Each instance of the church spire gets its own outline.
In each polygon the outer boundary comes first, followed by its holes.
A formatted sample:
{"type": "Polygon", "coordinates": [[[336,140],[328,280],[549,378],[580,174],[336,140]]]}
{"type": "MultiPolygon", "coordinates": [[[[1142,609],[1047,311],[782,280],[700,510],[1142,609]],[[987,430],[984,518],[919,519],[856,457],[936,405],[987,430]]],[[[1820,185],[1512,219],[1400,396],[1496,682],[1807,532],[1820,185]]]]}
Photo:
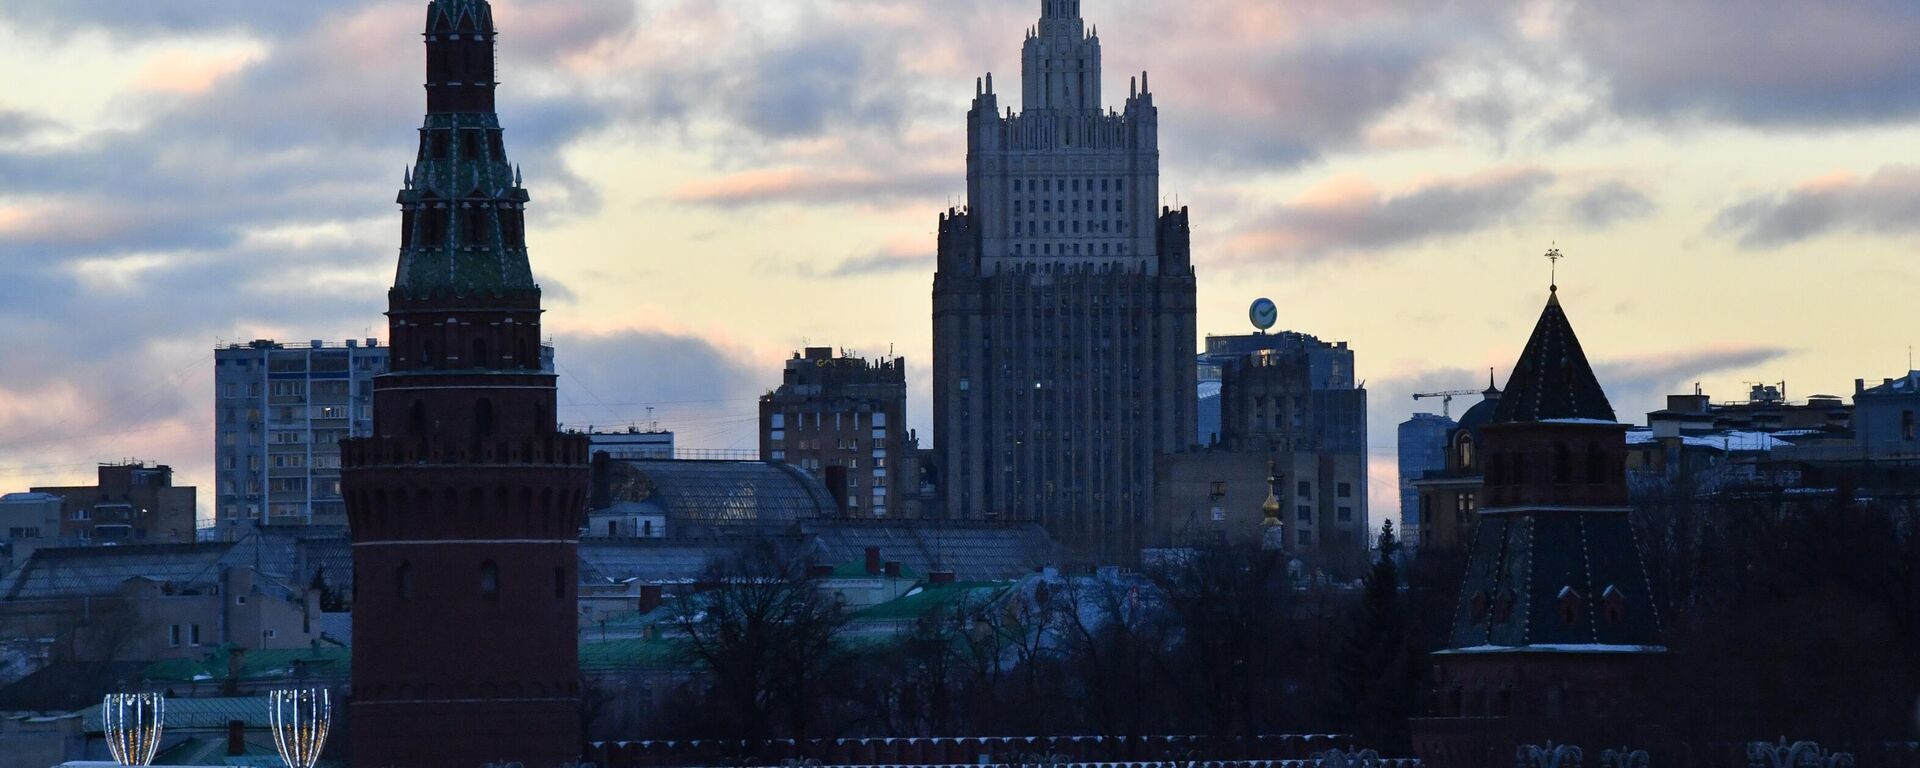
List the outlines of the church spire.
{"type": "Polygon", "coordinates": [[[1614,422],[1615,414],[1587,359],[1560,303],[1556,290],[1552,291],[1530,338],[1514,368],[1495,411],[1493,423],[1535,422],[1572,419],[1614,422]]]}
{"type": "Polygon", "coordinates": [[[397,197],[403,210],[401,253],[394,288],[401,294],[421,298],[441,294],[466,296],[499,295],[535,289],[525,247],[523,210],[529,198],[506,154],[504,137],[494,105],[494,27],[488,0],[434,0],[429,3],[425,27],[427,112],[414,169],[397,197]]]}

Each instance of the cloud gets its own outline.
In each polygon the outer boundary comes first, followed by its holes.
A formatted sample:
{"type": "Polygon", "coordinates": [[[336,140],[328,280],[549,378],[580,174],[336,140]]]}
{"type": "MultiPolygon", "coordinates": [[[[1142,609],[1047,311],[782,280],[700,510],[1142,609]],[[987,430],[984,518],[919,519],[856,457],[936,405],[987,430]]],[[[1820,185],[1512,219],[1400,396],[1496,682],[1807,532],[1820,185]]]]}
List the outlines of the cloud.
{"type": "Polygon", "coordinates": [[[1621,111],[1664,118],[1694,116],[1760,125],[1823,125],[1900,120],[1920,112],[1920,6],[1905,2],[1810,3],[1799,0],[1758,0],[1736,3],[1688,1],[1662,3],[1574,3],[1567,24],[1566,44],[1609,82],[1612,103],[1621,111]]]}
{"type": "Polygon", "coordinates": [[[651,330],[632,329],[598,334],[562,333],[555,340],[562,420],[573,428],[645,425],[650,418],[673,432],[681,447],[757,449],[757,398],[780,380],[777,366],[757,366],[755,362],[701,338],[651,330]]]}
{"type": "Polygon", "coordinates": [[[1775,248],[1840,231],[1884,235],[1908,235],[1920,233],[1920,168],[1909,166],[1888,166],[1865,178],[1842,174],[1807,181],[1788,191],[1757,196],[1723,209],[1714,220],[1715,229],[1736,233],[1743,248],[1775,248]]]}
{"type": "Polygon", "coordinates": [[[1346,179],[1333,181],[1269,212],[1231,238],[1225,247],[1231,255],[1311,263],[1335,254],[1380,251],[1458,235],[1497,225],[1522,212],[1553,174],[1536,168],[1511,168],[1453,179],[1441,179],[1403,192],[1391,193],[1379,190],[1364,180],[1346,179]]]}
{"type": "Polygon", "coordinates": [[[865,169],[824,170],[788,167],[757,170],[685,183],[671,194],[676,202],[727,208],[774,204],[822,205],[827,204],[873,204],[907,199],[934,200],[940,192],[964,183],[955,180],[964,176],[958,171],[931,171],[899,170],[887,174],[865,169]]]}
{"type": "Polygon", "coordinates": [[[41,131],[60,127],[59,122],[26,111],[0,108],[0,142],[6,142],[29,137],[41,131]]]}
{"type": "Polygon", "coordinates": [[[1778,361],[1790,353],[1787,348],[1758,345],[1736,345],[1732,346],[1715,346],[1596,361],[1594,365],[1595,373],[1620,419],[1630,422],[1640,422],[1642,414],[1663,407],[1665,395],[1692,391],[1694,383],[1715,374],[1758,367],[1778,361]]]}
{"type": "Polygon", "coordinates": [[[1571,211],[1576,220],[1591,228],[1605,228],[1621,222],[1640,218],[1650,214],[1655,210],[1655,205],[1645,194],[1624,182],[1616,181],[1607,181],[1592,186],[1578,196],[1571,204],[1571,211]]]}

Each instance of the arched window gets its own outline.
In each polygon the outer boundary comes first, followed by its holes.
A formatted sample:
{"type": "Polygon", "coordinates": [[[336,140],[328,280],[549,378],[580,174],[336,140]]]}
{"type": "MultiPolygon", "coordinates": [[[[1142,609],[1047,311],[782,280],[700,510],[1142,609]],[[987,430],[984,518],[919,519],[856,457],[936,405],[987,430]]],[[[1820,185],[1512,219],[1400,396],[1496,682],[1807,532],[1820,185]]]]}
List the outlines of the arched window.
{"type": "Polygon", "coordinates": [[[420,362],[423,367],[432,368],[437,366],[436,348],[432,340],[428,339],[421,342],[421,357],[420,362]]]}
{"type": "Polygon", "coordinates": [[[1573,462],[1570,449],[1563,443],[1554,445],[1554,483],[1563,485],[1571,483],[1573,474],[1573,462]]]}
{"type": "Polygon", "coordinates": [[[1608,481],[1608,458],[1605,452],[1598,443],[1590,443],[1587,447],[1586,465],[1587,482],[1591,484],[1601,484],[1608,481]]]}
{"type": "Polygon", "coordinates": [[[1463,433],[1457,441],[1457,458],[1460,470],[1473,470],[1475,458],[1473,447],[1473,441],[1471,435],[1463,433]]]}
{"type": "Polygon", "coordinates": [[[482,563],[480,577],[480,589],[482,598],[491,601],[497,601],[500,596],[500,580],[499,569],[496,563],[490,559],[482,563]]]}
{"type": "Polygon", "coordinates": [[[494,408],[489,398],[480,398],[475,405],[474,423],[477,436],[488,437],[493,435],[495,428],[494,408]]]}
{"type": "Polygon", "coordinates": [[[479,368],[492,368],[494,362],[490,357],[487,341],[483,338],[474,338],[471,346],[472,362],[472,367],[479,368]]]}
{"type": "Polygon", "coordinates": [[[411,599],[413,592],[413,568],[410,561],[404,561],[396,571],[396,593],[399,599],[406,600],[411,599]]]}

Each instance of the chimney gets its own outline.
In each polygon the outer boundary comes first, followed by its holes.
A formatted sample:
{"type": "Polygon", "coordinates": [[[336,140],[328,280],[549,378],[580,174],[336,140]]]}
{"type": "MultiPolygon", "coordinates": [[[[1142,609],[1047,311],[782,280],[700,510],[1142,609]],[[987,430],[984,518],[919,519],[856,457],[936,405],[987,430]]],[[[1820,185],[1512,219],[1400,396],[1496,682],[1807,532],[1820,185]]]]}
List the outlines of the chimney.
{"type": "Polygon", "coordinates": [[[226,755],[231,756],[241,756],[246,753],[245,742],[245,720],[228,720],[227,725],[227,748],[226,755]]]}
{"type": "Polygon", "coordinates": [[[849,513],[848,472],[846,466],[832,465],[825,468],[825,484],[835,502],[839,512],[843,515],[849,513]]]}
{"type": "Polygon", "coordinates": [[[930,584],[951,584],[956,582],[956,574],[950,570],[936,570],[930,572],[929,577],[930,584]]]}
{"type": "Polygon", "coordinates": [[[902,564],[898,561],[888,561],[884,563],[884,572],[887,577],[896,579],[901,577],[902,573],[902,564]]]}
{"type": "Polygon", "coordinates": [[[656,584],[641,585],[639,604],[639,608],[642,613],[650,612],[660,607],[663,602],[663,586],[656,584]]]}
{"type": "Polygon", "coordinates": [[[595,451],[592,457],[591,465],[590,510],[600,510],[609,508],[613,505],[611,499],[610,456],[606,451],[595,451]]]}
{"type": "Polygon", "coordinates": [[[882,570],[882,566],[880,552],[880,548],[876,546],[871,546],[866,548],[865,553],[865,570],[870,575],[879,575],[882,570]]]}
{"type": "Polygon", "coordinates": [[[1856,395],[1860,394],[1865,391],[1864,379],[1856,378],[1855,383],[1855,391],[1856,395]]]}

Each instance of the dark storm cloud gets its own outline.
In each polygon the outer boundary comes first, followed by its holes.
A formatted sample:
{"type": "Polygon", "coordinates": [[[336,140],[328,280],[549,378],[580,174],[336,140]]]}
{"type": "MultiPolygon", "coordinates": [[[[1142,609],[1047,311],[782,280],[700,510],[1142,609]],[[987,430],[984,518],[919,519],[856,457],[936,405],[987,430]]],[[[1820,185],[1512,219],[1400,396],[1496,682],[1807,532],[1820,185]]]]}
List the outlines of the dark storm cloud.
{"type": "Polygon", "coordinates": [[[1577,197],[1572,203],[1571,210],[1577,220],[1591,228],[1605,228],[1621,222],[1640,218],[1650,214],[1655,210],[1655,205],[1645,194],[1624,182],[1616,181],[1606,181],[1591,187],[1577,197]]]}
{"type": "Polygon", "coordinates": [[[1787,192],[1758,196],[1725,208],[1715,219],[1717,229],[1736,233],[1743,248],[1776,248],[1831,233],[1850,232],[1886,235],[1909,235],[1920,233],[1920,168],[1891,165],[1864,179],[1843,177],[1806,183],[1787,192]]]}
{"type": "Polygon", "coordinates": [[[1819,125],[1898,120],[1920,112],[1920,4],[1882,0],[1830,3],[1778,0],[1716,2],[1687,0],[1655,3],[1576,3],[1566,23],[1568,43],[1610,83],[1612,101],[1621,111],[1666,117],[1694,115],[1761,125],[1819,125]]]}
{"type": "Polygon", "coordinates": [[[1463,234],[1499,224],[1523,212],[1553,176],[1543,170],[1522,168],[1441,181],[1400,194],[1388,195],[1369,189],[1329,192],[1309,200],[1280,206],[1240,233],[1228,247],[1234,254],[1308,263],[1340,253],[1379,251],[1417,244],[1433,239],[1463,234]]]}

